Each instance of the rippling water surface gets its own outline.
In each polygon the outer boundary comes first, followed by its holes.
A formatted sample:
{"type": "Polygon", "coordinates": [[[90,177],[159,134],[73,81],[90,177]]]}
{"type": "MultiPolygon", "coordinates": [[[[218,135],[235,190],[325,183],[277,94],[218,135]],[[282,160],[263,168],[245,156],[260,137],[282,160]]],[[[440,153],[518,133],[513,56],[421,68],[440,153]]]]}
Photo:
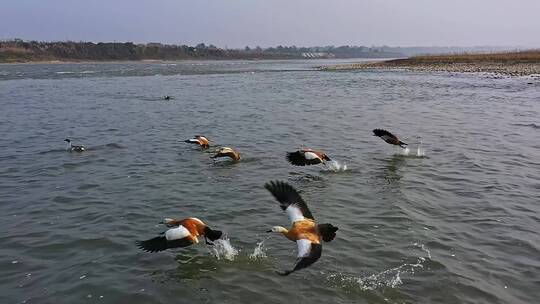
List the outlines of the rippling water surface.
{"type": "Polygon", "coordinates": [[[321,72],[311,68],[322,63],[313,61],[206,62],[0,65],[0,303],[276,303],[308,301],[314,303],[538,303],[540,294],[540,82],[523,78],[495,79],[482,75],[377,71],[321,72]],[[291,267],[295,259],[295,243],[264,233],[273,225],[288,225],[288,220],[263,185],[273,179],[285,180],[300,190],[317,220],[340,226],[335,241],[324,244],[323,257],[311,267],[283,278],[273,272],[291,267]],[[163,218],[197,216],[228,234],[216,249],[202,245],[152,254],[140,251],[133,242],[152,237],[165,229],[157,223],[163,218]],[[241,163],[212,163],[210,155],[182,142],[194,134],[206,134],[214,144],[236,147],[243,155],[241,163]],[[325,167],[294,167],[285,162],[285,152],[304,147],[322,149],[337,162],[325,167]],[[386,128],[398,134],[411,147],[408,156],[370,134],[373,128],[386,128]],[[89,147],[87,153],[70,153],[64,150],[64,137],[89,147]],[[169,101],[160,100],[165,94],[174,97],[169,101]]]}

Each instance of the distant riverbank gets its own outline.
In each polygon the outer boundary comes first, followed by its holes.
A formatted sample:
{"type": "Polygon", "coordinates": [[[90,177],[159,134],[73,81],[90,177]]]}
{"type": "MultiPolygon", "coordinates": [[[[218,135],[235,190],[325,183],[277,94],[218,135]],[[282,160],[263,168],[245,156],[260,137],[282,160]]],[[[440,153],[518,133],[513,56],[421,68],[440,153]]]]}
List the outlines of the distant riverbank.
{"type": "Polygon", "coordinates": [[[491,73],[514,76],[523,76],[536,74],[540,75],[540,50],[532,50],[528,51],[499,53],[481,54],[461,54],[418,56],[402,59],[398,59],[379,62],[358,63],[350,64],[326,66],[319,67],[321,70],[330,71],[364,69],[400,69],[422,71],[464,72],[472,72],[491,73]]]}
{"type": "Polygon", "coordinates": [[[219,48],[213,45],[198,44],[194,46],[182,45],[171,45],[158,43],[136,44],[129,42],[101,42],[97,43],[65,41],[51,42],[27,41],[19,39],[0,41],[0,63],[69,62],[88,62],[141,61],[145,60],[166,61],[189,60],[235,60],[290,59],[365,58],[396,58],[405,56],[396,48],[352,46],[340,46],[310,47],[282,46],[263,48],[258,47],[252,48],[248,47],[237,49],[219,48]]]}

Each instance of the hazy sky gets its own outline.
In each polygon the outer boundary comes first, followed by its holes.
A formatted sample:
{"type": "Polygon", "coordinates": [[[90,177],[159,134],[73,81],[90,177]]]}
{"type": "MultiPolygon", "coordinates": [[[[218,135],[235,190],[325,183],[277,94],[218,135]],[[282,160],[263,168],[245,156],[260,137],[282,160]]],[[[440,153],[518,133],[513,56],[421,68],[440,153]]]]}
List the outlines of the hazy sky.
{"type": "Polygon", "coordinates": [[[540,47],[540,0],[292,0],[58,0],[0,0],[0,39],[15,38],[42,40],[126,41],[195,44],[200,42],[211,43],[221,47],[293,45],[302,46],[325,45],[338,45],[447,46],[462,46],[495,45],[540,47]]]}

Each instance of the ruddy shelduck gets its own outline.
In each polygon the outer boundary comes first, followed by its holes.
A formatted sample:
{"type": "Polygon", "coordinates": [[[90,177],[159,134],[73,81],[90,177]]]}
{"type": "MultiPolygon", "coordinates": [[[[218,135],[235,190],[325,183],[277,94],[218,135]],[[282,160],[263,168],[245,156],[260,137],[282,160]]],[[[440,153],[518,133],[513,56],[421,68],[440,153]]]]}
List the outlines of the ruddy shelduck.
{"type": "Polygon", "coordinates": [[[184,141],[187,143],[196,144],[200,146],[200,147],[204,149],[209,148],[210,144],[210,143],[209,139],[205,136],[199,135],[197,135],[192,138],[184,141]]]}
{"type": "Polygon", "coordinates": [[[289,230],[280,226],[275,226],[267,232],[271,232],[280,233],[290,240],[296,242],[298,251],[298,256],[294,269],[283,272],[278,272],[278,274],[285,276],[290,274],[295,271],[305,268],[316,262],[321,256],[322,250],[321,239],[326,242],[330,242],[335,238],[338,228],[330,224],[321,224],[317,225],[312,214],[307,205],[295,189],[287,183],[279,181],[274,181],[264,185],[267,188],[280,204],[281,209],[285,211],[293,225],[289,230]]]}
{"type": "Polygon", "coordinates": [[[170,228],[159,236],[145,241],[137,241],[136,243],[138,247],[147,252],[156,252],[163,251],[170,248],[186,247],[199,243],[198,236],[204,236],[206,244],[213,245],[213,243],[208,242],[208,239],[213,242],[222,236],[222,232],[217,230],[213,230],[201,220],[193,217],[180,220],[166,218],[162,223],[170,228]]]}
{"type": "Polygon", "coordinates": [[[72,144],[70,139],[66,139],[63,141],[67,142],[67,150],[71,152],[81,152],[86,151],[86,149],[84,145],[74,145],[72,144]]]}
{"type": "Polygon", "coordinates": [[[240,153],[233,149],[229,147],[223,147],[219,149],[214,156],[211,157],[214,159],[225,158],[229,158],[234,161],[238,161],[241,159],[240,154],[240,153]]]}
{"type": "Polygon", "coordinates": [[[313,165],[323,163],[326,161],[332,161],[324,152],[310,149],[303,149],[295,152],[287,152],[287,159],[290,163],[294,165],[299,166],[313,165]]]}
{"type": "Polygon", "coordinates": [[[400,146],[400,147],[405,149],[407,144],[398,139],[399,138],[388,131],[383,129],[374,129],[373,131],[374,135],[379,137],[389,144],[396,145],[400,146]]]}

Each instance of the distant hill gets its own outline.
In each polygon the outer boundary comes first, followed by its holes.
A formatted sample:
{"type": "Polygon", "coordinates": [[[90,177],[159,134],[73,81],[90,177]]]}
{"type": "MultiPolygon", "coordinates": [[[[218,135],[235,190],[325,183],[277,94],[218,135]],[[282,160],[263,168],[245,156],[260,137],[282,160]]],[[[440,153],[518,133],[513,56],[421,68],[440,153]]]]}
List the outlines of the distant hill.
{"type": "Polygon", "coordinates": [[[112,42],[101,43],[68,41],[54,42],[26,41],[18,39],[0,41],[0,62],[70,61],[105,61],[128,60],[172,60],[195,59],[213,59],[217,60],[236,59],[286,59],[339,58],[393,58],[404,57],[402,53],[387,51],[376,48],[349,46],[329,47],[311,47],[281,46],[266,48],[257,47],[253,48],[247,47],[243,49],[224,49],[202,43],[195,46],[179,45],[168,45],[159,43],[137,44],[129,42],[122,43],[112,42]]]}

